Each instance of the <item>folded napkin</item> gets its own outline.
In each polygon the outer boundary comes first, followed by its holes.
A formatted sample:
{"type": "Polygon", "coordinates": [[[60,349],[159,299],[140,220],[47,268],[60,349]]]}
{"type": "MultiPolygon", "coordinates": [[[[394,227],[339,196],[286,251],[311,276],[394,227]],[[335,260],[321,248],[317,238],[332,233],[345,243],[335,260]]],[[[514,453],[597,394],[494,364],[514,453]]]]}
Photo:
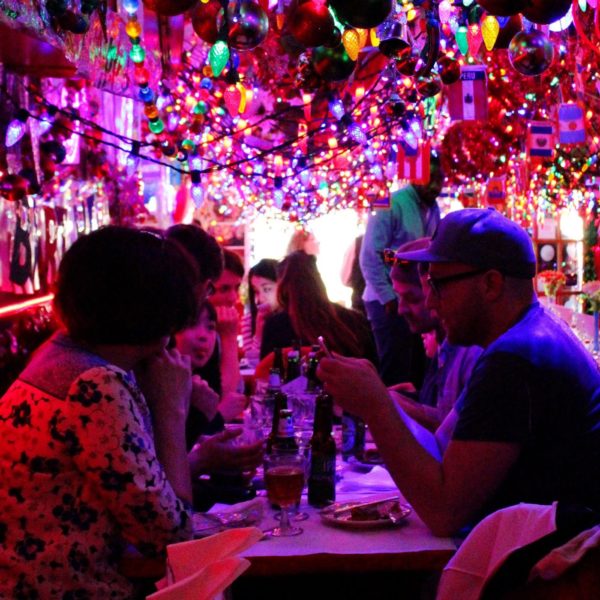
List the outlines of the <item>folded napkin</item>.
{"type": "Polygon", "coordinates": [[[343,477],[341,481],[336,488],[340,493],[353,492],[362,493],[370,493],[380,491],[397,491],[397,487],[394,482],[389,473],[384,467],[377,465],[368,473],[359,473],[348,470],[344,472],[343,477]]]}
{"type": "Polygon", "coordinates": [[[221,597],[224,590],[249,567],[250,561],[239,557],[230,557],[209,564],[203,569],[184,579],[147,596],[147,600],[214,600],[221,597]]]}
{"type": "Polygon", "coordinates": [[[467,537],[457,552],[443,570],[435,600],[478,600],[485,584],[514,551],[535,541],[556,530],[556,503],[549,505],[538,505],[521,503],[497,511],[488,516],[477,525],[467,537]]]}
{"type": "Polygon", "coordinates": [[[250,565],[246,561],[235,556],[251,546],[263,537],[263,532],[254,526],[229,530],[201,539],[169,545],[167,549],[167,576],[156,584],[159,591],[147,598],[165,600],[169,598],[178,599],[211,600],[219,594],[250,565]]]}

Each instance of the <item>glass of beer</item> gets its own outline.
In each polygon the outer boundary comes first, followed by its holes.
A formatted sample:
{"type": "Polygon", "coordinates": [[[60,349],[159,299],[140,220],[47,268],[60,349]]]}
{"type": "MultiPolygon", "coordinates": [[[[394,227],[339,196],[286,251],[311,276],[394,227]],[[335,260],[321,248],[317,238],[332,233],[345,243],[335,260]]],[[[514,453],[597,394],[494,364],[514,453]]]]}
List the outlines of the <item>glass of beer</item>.
{"type": "Polygon", "coordinates": [[[281,508],[279,516],[279,525],[265,533],[276,537],[295,536],[303,532],[302,528],[291,525],[289,512],[300,500],[305,481],[305,475],[306,461],[305,457],[299,454],[273,453],[264,457],[264,475],[266,488],[269,501],[273,504],[277,504],[281,508]]]}

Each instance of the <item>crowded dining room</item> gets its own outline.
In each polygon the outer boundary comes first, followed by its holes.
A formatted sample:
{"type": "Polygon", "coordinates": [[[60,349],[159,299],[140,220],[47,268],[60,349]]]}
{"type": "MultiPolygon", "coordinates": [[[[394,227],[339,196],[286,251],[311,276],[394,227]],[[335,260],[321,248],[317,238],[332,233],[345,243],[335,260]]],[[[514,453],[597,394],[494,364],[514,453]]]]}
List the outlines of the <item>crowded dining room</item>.
{"type": "Polygon", "coordinates": [[[370,600],[597,600],[600,595],[600,9],[599,0],[0,0],[0,598],[20,600],[370,600]]]}

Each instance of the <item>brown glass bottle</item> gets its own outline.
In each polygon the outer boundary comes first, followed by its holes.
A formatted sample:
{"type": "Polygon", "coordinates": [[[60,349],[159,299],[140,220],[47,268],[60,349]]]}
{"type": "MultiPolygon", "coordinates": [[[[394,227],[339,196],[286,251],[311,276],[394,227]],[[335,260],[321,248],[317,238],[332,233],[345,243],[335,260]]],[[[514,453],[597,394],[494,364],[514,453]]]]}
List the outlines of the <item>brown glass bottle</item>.
{"type": "Polygon", "coordinates": [[[278,422],[278,428],[274,442],[272,446],[272,450],[282,453],[297,453],[299,448],[294,433],[294,424],[292,411],[285,408],[280,410],[278,422]]]}
{"type": "Polygon", "coordinates": [[[285,369],[283,357],[283,351],[281,347],[277,347],[273,349],[274,356],[272,368],[278,370],[282,381],[286,380],[285,379],[285,369]]]}
{"type": "Polygon", "coordinates": [[[320,349],[318,345],[313,345],[307,359],[306,376],[307,383],[306,384],[306,392],[317,394],[321,386],[321,383],[316,374],[319,363],[319,355],[318,353],[320,349]]]}
{"type": "Polygon", "coordinates": [[[266,452],[270,454],[277,440],[280,426],[280,416],[282,410],[286,410],[288,405],[287,395],[279,389],[274,392],[274,403],[273,410],[272,429],[266,441],[266,452]]]}
{"type": "Polygon", "coordinates": [[[311,439],[311,458],[308,482],[308,503],[316,507],[322,507],[335,502],[335,478],[336,456],[336,444],[331,434],[333,418],[333,401],[331,396],[322,391],[316,398],[316,402],[313,435],[311,439]]]}

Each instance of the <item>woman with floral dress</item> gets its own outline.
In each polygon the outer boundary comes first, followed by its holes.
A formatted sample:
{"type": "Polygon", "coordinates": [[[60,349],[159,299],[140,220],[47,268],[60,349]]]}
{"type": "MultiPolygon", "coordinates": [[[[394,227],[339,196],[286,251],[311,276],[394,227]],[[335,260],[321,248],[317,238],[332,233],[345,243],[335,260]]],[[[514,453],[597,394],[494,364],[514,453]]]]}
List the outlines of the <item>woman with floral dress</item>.
{"type": "Polygon", "coordinates": [[[150,233],[109,226],[78,239],[64,257],[59,270],[54,306],[63,328],[35,353],[34,357],[0,402],[0,598],[81,599],[135,598],[133,585],[117,571],[119,559],[128,544],[147,556],[161,554],[167,544],[191,538],[190,503],[194,458],[186,455],[185,426],[191,387],[189,359],[166,347],[170,336],[194,321],[197,304],[194,289],[197,279],[196,269],[176,245],[150,233]]]}

